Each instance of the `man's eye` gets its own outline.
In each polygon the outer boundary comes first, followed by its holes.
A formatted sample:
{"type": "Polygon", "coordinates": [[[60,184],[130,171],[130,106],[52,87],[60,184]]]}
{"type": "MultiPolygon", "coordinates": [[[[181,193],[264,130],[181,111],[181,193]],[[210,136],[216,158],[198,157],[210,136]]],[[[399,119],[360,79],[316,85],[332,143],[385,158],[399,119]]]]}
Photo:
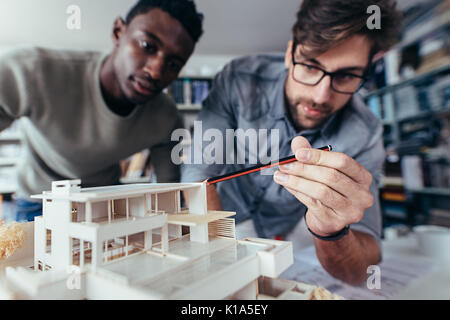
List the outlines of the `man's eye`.
{"type": "Polygon", "coordinates": [[[141,47],[147,51],[150,52],[152,52],[156,51],[156,46],[155,46],[149,42],[144,40],[140,40],[139,42],[141,47]]]}
{"type": "Polygon", "coordinates": [[[307,64],[303,65],[304,68],[306,72],[311,73],[309,74],[314,74],[319,72],[319,71],[316,67],[309,65],[305,65],[307,64]]]}
{"type": "Polygon", "coordinates": [[[349,74],[338,74],[335,76],[338,81],[351,81],[356,79],[357,77],[353,75],[349,74]]]}

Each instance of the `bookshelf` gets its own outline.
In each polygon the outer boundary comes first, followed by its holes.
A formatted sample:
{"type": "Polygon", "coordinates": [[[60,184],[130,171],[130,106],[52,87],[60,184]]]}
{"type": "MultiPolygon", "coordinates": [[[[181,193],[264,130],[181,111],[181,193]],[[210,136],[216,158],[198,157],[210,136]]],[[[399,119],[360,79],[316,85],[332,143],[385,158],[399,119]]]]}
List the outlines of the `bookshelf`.
{"type": "Polygon", "coordinates": [[[185,76],[177,79],[170,85],[168,89],[168,93],[174,100],[177,106],[180,111],[199,111],[201,108],[201,104],[208,94],[210,90],[212,82],[212,79],[208,77],[189,77],[185,76]]]}
{"type": "Polygon", "coordinates": [[[374,67],[375,80],[367,84],[362,95],[370,110],[382,121],[384,129],[383,139],[388,156],[384,168],[384,178],[380,186],[380,201],[382,206],[384,226],[400,223],[412,225],[431,222],[436,223],[437,219],[430,219],[434,208],[441,209],[439,218],[440,224],[446,216],[450,224],[450,67],[450,1],[431,1],[415,14],[414,19],[409,19],[403,32],[401,41],[374,67]]]}
{"type": "Polygon", "coordinates": [[[382,120],[384,128],[384,136],[385,146],[398,149],[407,148],[408,142],[412,143],[416,134],[416,152],[423,146],[433,147],[436,143],[436,138],[431,129],[433,125],[442,121],[450,116],[450,64],[440,67],[425,74],[420,75],[391,86],[387,86],[383,88],[370,93],[364,96],[365,101],[374,114],[382,120]],[[418,131],[423,133],[421,140],[418,138],[418,131]]]}
{"type": "Polygon", "coordinates": [[[176,104],[178,109],[182,116],[185,128],[192,131],[193,125],[202,107],[202,102],[208,95],[212,85],[212,77],[198,76],[192,76],[184,75],[173,82],[167,91],[167,94],[173,98],[176,104]]]}
{"type": "Polygon", "coordinates": [[[440,66],[435,69],[429,71],[422,74],[417,75],[405,80],[395,84],[386,86],[377,90],[376,90],[364,95],[365,99],[369,99],[373,97],[377,97],[382,96],[386,94],[391,93],[402,88],[415,85],[437,77],[448,75],[450,68],[450,63],[449,63],[442,66],[440,66]]]}
{"type": "Polygon", "coordinates": [[[416,13],[417,18],[410,23],[407,30],[404,33],[401,42],[393,49],[398,49],[403,48],[420,41],[431,33],[444,28],[448,28],[450,24],[450,12],[448,9],[448,4],[445,4],[445,1],[433,0],[426,6],[424,6],[421,12],[416,13]]]}

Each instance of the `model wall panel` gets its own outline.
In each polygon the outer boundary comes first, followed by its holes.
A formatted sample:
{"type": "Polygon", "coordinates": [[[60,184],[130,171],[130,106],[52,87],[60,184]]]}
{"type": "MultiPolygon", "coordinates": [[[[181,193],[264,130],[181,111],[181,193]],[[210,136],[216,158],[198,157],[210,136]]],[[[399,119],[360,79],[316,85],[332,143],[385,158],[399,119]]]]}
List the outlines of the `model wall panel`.
{"type": "MultiPolygon", "coordinates": [[[[51,239],[48,240],[51,242],[51,251],[46,257],[46,263],[54,267],[59,266],[65,267],[71,263],[71,245],[70,238],[68,235],[68,226],[72,218],[72,204],[67,200],[63,200],[53,199],[51,203],[47,203],[47,210],[44,215],[44,228],[51,230],[51,239]]],[[[44,232],[46,234],[45,229],[44,232]]]]}
{"type": "Polygon", "coordinates": [[[80,239],[86,241],[92,242],[95,241],[98,228],[96,225],[86,225],[78,223],[70,223],[68,229],[68,236],[73,238],[80,239]]]}
{"type": "Polygon", "coordinates": [[[260,276],[259,269],[259,259],[255,256],[248,258],[240,261],[227,268],[220,271],[213,277],[209,277],[181,290],[169,298],[176,299],[184,299],[188,298],[193,300],[202,299],[223,299],[244,288],[246,285],[255,280],[260,276]]]}
{"type": "Polygon", "coordinates": [[[129,198],[129,215],[132,216],[140,217],[144,217],[145,213],[145,201],[144,196],[141,196],[137,197],[129,198]]]}
{"type": "Polygon", "coordinates": [[[126,216],[126,199],[117,199],[113,201],[114,205],[113,204],[114,209],[113,211],[114,213],[119,215],[126,216]]]}
{"type": "Polygon", "coordinates": [[[41,216],[37,216],[39,217],[35,217],[34,226],[34,267],[37,268],[37,262],[38,260],[43,261],[46,247],[46,230],[44,226],[44,218],[41,216]]]}
{"type": "Polygon", "coordinates": [[[178,212],[177,208],[178,208],[177,202],[177,198],[176,193],[179,191],[172,191],[170,192],[159,193],[158,196],[158,209],[161,210],[165,211],[167,213],[174,213],[178,212]]]}
{"type": "Polygon", "coordinates": [[[92,203],[92,217],[93,221],[94,221],[98,219],[106,219],[108,216],[108,205],[107,201],[99,201],[101,202],[96,202],[92,203]]]}
{"type": "Polygon", "coordinates": [[[128,285],[100,275],[92,274],[88,274],[87,277],[88,278],[86,291],[87,299],[98,300],[138,300],[159,299],[163,298],[156,294],[153,294],[149,291],[147,292],[133,288],[128,285]]]}
{"type": "Polygon", "coordinates": [[[73,202],[72,205],[73,209],[76,209],[77,211],[76,217],[77,216],[76,222],[80,222],[85,221],[86,217],[86,207],[85,203],[77,202],[73,202]]]}
{"type": "Polygon", "coordinates": [[[167,215],[158,215],[144,218],[140,218],[134,221],[132,220],[116,222],[111,224],[103,225],[98,230],[98,241],[104,241],[118,237],[138,233],[157,228],[163,227],[167,222],[167,215]]]}

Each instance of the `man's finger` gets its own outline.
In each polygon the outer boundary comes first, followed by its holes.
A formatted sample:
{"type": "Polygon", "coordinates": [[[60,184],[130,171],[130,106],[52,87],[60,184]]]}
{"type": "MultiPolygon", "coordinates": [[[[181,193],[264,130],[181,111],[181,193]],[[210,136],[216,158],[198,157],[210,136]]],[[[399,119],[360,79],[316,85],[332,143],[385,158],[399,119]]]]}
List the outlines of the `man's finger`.
{"type": "Polygon", "coordinates": [[[295,162],[280,166],[280,171],[292,175],[301,177],[327,185],[344,196],[350,198],[356,196],[361,190],[361,185],[357,183],[352,179],[337,169],[308,164],[297,161],[295,162]]]}
{"type": "Polygon", "coordinates": [[[336,152],[332,152],[315,149],[301,148],[295,151],[295,155],[297,160],[304,163],[332,168],[338,170],[359,183],[364,184],[370,184],[372,180],[372,177],[368,171],[358,162],[344,153],[336,152]]]}
{"type": "Polygon", "coordinates": [[[299,192],[303,193],[311,198],[319,201],[326,206],[333,209],[337,212],[344,212],[350,208],[351,208],[352,204],[351,200],[348,199],[326,185],[313,181],[292,175],[288,175],[281,172],[277,171],[274,176],[275,181],[280,184],[284,186],[299,192]]]}
{"type": "Polygon", "coordinates": [[[327,233],[332,233],[337,230],[341,230],[346,224],[345,220],[340,216],[331,208],[327,207],[317,200],[313,199],[306,195],[288,187],[284,187],[307,207],[308,212],[307,217],[310,223],[307,223],[307,226],[316,229],[316,233],[322,232],[327,233]]]}

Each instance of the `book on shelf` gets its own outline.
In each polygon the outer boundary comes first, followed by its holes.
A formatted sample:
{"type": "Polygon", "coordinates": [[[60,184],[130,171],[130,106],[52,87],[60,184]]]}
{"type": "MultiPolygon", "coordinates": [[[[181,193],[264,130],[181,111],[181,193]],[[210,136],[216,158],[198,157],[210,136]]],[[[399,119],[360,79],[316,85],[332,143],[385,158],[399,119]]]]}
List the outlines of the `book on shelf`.
{"type": "Polygon", "coordinates": [[[192,87],[191,82],[189,79],[185,79],[183,82],[183,104],[190,105],[192,104],[192,87]]]}
{"type": "Polygon", "coordinates": [[[448,41],[449,33],[446,29],[435,33],[431,36],[426,38],[421,42],[421,46],[419,51],[420,57],[421,62],[419,67],[416,71],[416,74],[422,74],[426,73],[443,66],[450,64],[450,44],[448,41]]]}
{"type": "Polygon", "coordinates": [[[210,90],[211,84],[211,80],[207,79],[183,78],[179,78],[173,82],[168,91],[175,101],[176,104],[181,105],[200,105],[203,101],[208,95],[210,90]]]}
{"type": "Polygon", "coordinates": [[[368,107],[377,118],[382,119],[381,107],[378,96],[372,96],[368,99],[367,103],[368,107]]]}
{"type": "Polygon", "coordinates": [[[435,188],[446,189],[450,188],[450,164],[448,159],[443,158],[436,160],[428,160],[424,161],[424,181],[425,187],[435,188]]]}
{"type": "Polygon", "coordinates": [[[443,27],[448,24],[449,15],[450,11],[450,2],[447,0],[442,1],[436,0],[424,2],[422,11],[418,16],[414,17],[414,20],[408,25],[403,34],[402,42],[407,44],[416,41],[421,38],[426,36],[432,32],[438,29],[443,27]]]}
{"type": "Polygon", "coordinates": [[[380,188],[381,199],[389,201],[400,202],[406,202],[407,199],[405,194],[404,185],[404,180],[402,176],[397,176],[391,175],[389,176],[383,176],[381,180],[381,190],[380,188]]]}
{"type": "Polygon", "coordinates": [[[184,91],[183,82],[179,81],[180,80],[175,80],[172,84],[169,90],[169,93],[177,104],[183,104],[184,102],[184,91]]]}
{"type": "Polygon", "coordinates": [[[382,97],[382,110],[381,108],[382,115],[382,119],[386,120],[387,121],[393,121],[394,119],[394,104],[393,97],[391,94],[387,94],[382,97]]]}
{"type": "Polygon", "coordinates": [[[402,157],[401,164],[403,176],[404,187],[407,189],[419,189],[424,187],[424,176],[423,171],[422,160],[420,156],[414,155],[408,155],[402,157]]]}
{"type": "Polygon", "coordinates": [[[449,210],[437,209],[431,209],[430,211],[430,215],[435,217],[439,217],[448,219],[450,222],[450,208],[449,210]]]}
{"type": "Polygon", "coordinates": [[[404,81],[440,68],[450,63],[449,23],[450,19],[450,1],[443,1],[439,4],[434,0],[435,4],[430,6],[423,4],[423,10],[419,10],[419,14],[412,14],[412,12],[405,12],[404,22],[405,22],[401,41],[391,50],[387,52],[383,59],[374,64],[372,72],[374,76],[368,83],[371,92],[383,87],[398,84],[404,81]]]}
{"type": "Polygon", "coordinates": [[[399,119],[415,115],[420,111],[420,107],[417,93],[416,88],[411,86],[407,86],[399,89],[395,92],[394,92],[396,100],[396,115],[397,119],[399,119]]]}
{"type": "Polygon", "coordinates": [[[209,81],[201,80],[194,80],[192,83],[192,103],[198,105],[196,104],[201,104],[206,98],[208,95],[210,90],[210,86],[209,81]]]}
{"type": "Polygon", "coordinates": [[[381,180],[383,187],[396,187],[403,188],[403,177],[399,176],[383,176],[381,180]]]}
{"type": "Polygon", "coordinates": [[[406,202],[407,199],[404,193],[402,192],[394,192],[390,191],[392,192],[382,192],[382,199],[389,201],[404,202],[406,202]]]}
{"type": "Polygon", "coordinates": [[[450,210],[434,209],[430,209],[428,223],[432,225],[437,225],[441,226],[450,227],[450,210]]]}
{"type": "Polygon", "coordinates": [[[407,220],[408,214],[406,209],[404,206],[394,205],[390,205],[392,204],[383,206],[382,210],[384,218],[388,218],[403,219],[407,220]]]}

